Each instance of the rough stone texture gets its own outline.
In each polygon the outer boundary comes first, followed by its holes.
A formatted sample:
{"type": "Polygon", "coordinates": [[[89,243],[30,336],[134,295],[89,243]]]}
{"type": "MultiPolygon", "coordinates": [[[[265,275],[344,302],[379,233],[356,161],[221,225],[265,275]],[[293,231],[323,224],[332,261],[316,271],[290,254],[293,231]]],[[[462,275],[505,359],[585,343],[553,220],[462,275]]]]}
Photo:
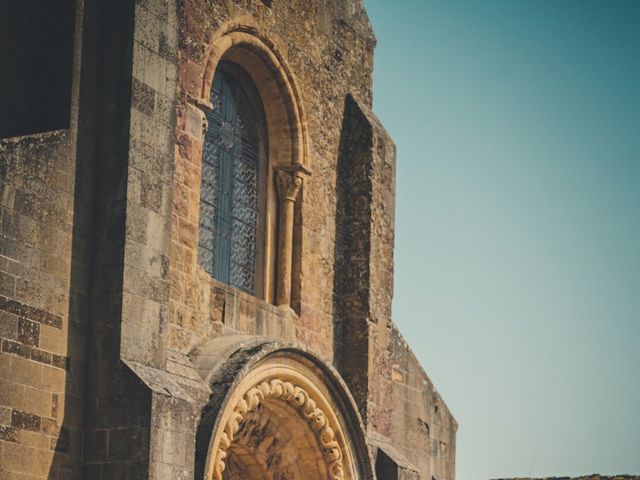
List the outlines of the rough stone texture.
{"type": "Polygon", "coordinates": [[[395,145],[371,110],[374,37],[360,0],[139,0],[134,3],[78,0],[70,129],[0,140],[0,479],[193,479],[197,462],[196,437],[212,401],[221,393],[207,347],[213,341],[247,335],[306,349],[343,375],[370,440],[369,450],[381,478],[452,480],[455,476],[455,420],[393,324],[391,315],[395,188],[395,145]],[[270,150],[274,162],[301,161],[309,171],[296,202],[294,217],[291,308],[279,307],[212,279],[197,263],[201,148],[210,60],[233,28],[255,43],[232,51],[227,59],[252,64],[263,77],[255,78],[274,127],[270,150]],[[260,47],[273,54],[277,65],[258,68],[260,47]],[[292,138],[302,138],[300,151],[292,138]]]}
{"type": "MultiPolygon", "coordinates": [[[[71,264],[74,198],[75,154],[75,133],[72,129],[4,140],[0,141],[0,339],[1,344],[0,357],[0,478],[18,478],[17,472],[31,476],[19,478],[71,478],[79,473],[84,394],[81,375],[73,377],[71,372],[82,372],[84,368],[84,330],[72,308],[72,298],[76,292],[71,280],[71,264]]],[[[77,111],[77,89],[72,110],[77,111]]]]}

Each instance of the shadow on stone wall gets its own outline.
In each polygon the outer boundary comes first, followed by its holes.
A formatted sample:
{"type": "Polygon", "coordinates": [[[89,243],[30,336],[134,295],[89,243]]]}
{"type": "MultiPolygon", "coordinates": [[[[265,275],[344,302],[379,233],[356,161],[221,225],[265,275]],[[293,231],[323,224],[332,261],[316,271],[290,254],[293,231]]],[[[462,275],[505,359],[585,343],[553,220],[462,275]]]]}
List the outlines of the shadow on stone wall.
{"type": "Polygon", "coordinates": [[[334,285],[334,347],[336,366],[345,379],[358,405],[362,418],[366,421],[366,408],[368,392],[368,366],[369,358],[367,321],[369,300],[369,281],[371,201],[371,169],[370,156],[372,140],[371,130],[352,96],[347,95],[345,102],[337,165],[336,205],[336,237],[334,251],[335,264],[334,285]]]}
{"type": "Polygon", "coordinates": [[[149,398],[133,375],[120,360],[120,323],[122,311],[122,289],[129,138],[134,2],[103,2],[99,0],[85,0],[84,5],[73,219],[68,340],[70,363],[65,390],[64,414],[49,475],[51,479],[96,478],[145,478],[149,455],[137,450],[137,445],[149,443],[145,440],[138,441],[144,428],[132,429],[149,423],[149,398]]]}

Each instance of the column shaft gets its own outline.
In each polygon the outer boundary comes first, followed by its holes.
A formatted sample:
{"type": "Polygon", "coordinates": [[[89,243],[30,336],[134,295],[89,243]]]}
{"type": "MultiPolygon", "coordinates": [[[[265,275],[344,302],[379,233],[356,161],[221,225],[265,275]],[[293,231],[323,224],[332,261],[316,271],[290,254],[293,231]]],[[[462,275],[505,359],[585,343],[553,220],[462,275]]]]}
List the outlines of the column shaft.
{"type": "Polygon", "coordinates": [[[302,177],[299,171],[288,169],[281,169],[276,171],[276,183],[280,200],[279,204],[280,208],[279,229],[278,260],[276,305],[280,306],[290,306],[291,302],[293,249],[293,237],[294,211],[296,198],[302,184],[302,177]]]}

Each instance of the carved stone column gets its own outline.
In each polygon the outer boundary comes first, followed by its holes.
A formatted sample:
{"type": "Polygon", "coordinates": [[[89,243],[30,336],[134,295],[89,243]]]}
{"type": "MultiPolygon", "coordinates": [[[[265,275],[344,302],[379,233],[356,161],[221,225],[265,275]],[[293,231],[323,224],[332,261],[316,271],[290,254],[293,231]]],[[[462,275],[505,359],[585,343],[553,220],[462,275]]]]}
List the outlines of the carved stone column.
{"type": "Polygon", "coordinates": [[[280,213],[279,224],[279,234],[277,276],[277,288],[276,305],[281,306],[290,306],[291,300],[292,269],[293,253],[293,229],[295,201],[302,185],[305,172],[302,167],[280,167],[275,170],[275,177],[279,200],[280,213]]]}

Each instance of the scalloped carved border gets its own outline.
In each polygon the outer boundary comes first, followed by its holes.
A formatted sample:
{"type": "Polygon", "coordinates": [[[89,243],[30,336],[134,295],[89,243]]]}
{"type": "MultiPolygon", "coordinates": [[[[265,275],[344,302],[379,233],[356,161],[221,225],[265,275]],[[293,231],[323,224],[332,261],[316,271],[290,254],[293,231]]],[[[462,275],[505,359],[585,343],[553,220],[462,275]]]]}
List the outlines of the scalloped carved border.
{"type": "Polygon", "coordinates": [[[215,453],[213,480],[222,480],[222,474],[225,468],[225,460],[227,456],[227,452],[240,428],[240,424],[248,412],[255,410],[264,399],[275,399],[285,401],[299,410],[317,437],[323,449],[323,454],[331,480],[344,480],[343,453],[335,434],[334,430],[329,424],[328,416],[319,408],[306,390],[290,382],[274,378],[262,381],[248,390],[241,400],[236,404],[225,426],[215,453]]]}

